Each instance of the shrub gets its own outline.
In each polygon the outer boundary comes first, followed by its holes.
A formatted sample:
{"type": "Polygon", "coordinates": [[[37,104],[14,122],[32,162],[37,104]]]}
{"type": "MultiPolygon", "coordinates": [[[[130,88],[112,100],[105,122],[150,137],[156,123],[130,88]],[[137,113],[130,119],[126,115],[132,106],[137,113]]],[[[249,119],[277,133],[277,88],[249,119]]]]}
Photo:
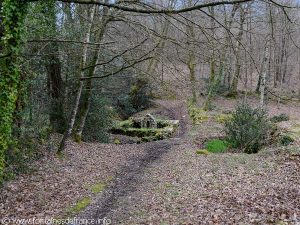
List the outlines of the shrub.
{"type": "Polygon", "coordinates": [[[270,121],[276,123],[284,121],[288,121],[289,120],[289,116],[287,114],[283,113],[280,114],[275,116],[273,116],[270,120],[270,121]]]}
{"type": "Polygon", "coordinates": [[[285,136],[280,137],[280,144],[286,146],[287,146],[294,142],[294,139],[291,137],[287,135],[283,135],[285,136]]]}
{"type": "Polygon", "coordinates": [[[206,149],[210,152],[214,153],[218,153],[226,151],[228,147],[228,145],[226,141],[224,141],[217,139],[213,139],[209,141],[206,144],[206,149]]]}
{"type": "Polygon", "coordinates": [[[227,140],[230,146],[234,148],[242,149],[246,153],[257,153],[266,142],[269,132],[270,128],[270,124],[268,120],[267,115],[265,110],[261,108],[252,109],[251,106],[244,102],[237,105],[235,111],[232,115],[232,119],[225,122],[225,132],[227,136],[227,140]]]}

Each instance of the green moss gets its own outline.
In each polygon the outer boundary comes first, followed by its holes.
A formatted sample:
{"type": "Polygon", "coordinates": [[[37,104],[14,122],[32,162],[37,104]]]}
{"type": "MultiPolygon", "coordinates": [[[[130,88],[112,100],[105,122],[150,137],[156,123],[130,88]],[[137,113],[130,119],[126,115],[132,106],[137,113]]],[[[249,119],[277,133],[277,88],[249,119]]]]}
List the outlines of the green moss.
{"type": "Polygon", "coordinates": [[[208,155],[209,153],[210,152],[206,149],[198,149],[200,150],[196,150],[196,154],[199,155],[203,154],[204,155],[208,155]]]}
{"type": "Polygon", "coordinates": [[[83,210],[90,204],[91,200],[89,197],[86,197],[78,201],[77,202],[75,205],[67,209],[67,212],[73,215],[78,213],[83,210]]]}
{"type": "Polygon", "coordinates": [[[126,120],[119,122],[118,126],[124,128],[128,128],[133,126],[133,122],[130,118],[129,120],[126,120]]]}
{"type": "Polygon", "coordinates": [[[81,135],[75,134],[73,136],[74,141],[78,143],[81,143],[82,142],[81,135]]]}
{"type": "Polygon", "coordinates": [[[209,141],[206,144],[206,149],[210,152],[214,153],[218,153],[226,151],[228,147],[228,144],[224,141],[217,139],[213,139],[209,141]]]}
{"type": "Polygon", "coordinates": [[[120,140],[116,138],[115,140],[114,138],[114,144],[118,145],[122,143],[121,142],[120,140]]]}
{"type": "Polygon", "coordinates": [[[102,182],[98,183],[97,183],[91,186],[90,189],[93,194],[96,194],[101,192],[106,188],[107,184],[102,182]]]}

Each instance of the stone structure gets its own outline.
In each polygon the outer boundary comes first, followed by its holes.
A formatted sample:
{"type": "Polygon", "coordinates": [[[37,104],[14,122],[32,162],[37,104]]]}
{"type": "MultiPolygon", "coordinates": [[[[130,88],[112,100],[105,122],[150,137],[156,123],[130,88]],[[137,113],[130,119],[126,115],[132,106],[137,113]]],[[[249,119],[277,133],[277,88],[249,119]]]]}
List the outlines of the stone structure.
{"type": "Polygon", "coordinates": [[[151,114],[148,114],[142,119],[141,124],[141,128],[155,128],[156,130],[157,126],[157,123],[155,119],[151,114]]]}

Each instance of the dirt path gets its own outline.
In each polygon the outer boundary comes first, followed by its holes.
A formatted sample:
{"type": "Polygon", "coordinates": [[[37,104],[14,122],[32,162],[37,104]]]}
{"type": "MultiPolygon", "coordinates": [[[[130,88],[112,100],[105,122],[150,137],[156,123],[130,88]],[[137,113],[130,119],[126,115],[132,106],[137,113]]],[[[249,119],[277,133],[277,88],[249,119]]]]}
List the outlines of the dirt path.
{"type": "Polygon", "coordinates": [[[188,121],[187,123],[186,107],[184,102],[173,102],[163,101],[158,103],[160,106],[160,113],[166,116],[170,119],[175,119],[180,120],[180,126],[177,135],[173,138],[164,140],[141,144],[139,146],[145,153],[145,154],[130,158],[126,164],[120,168],[115,177],[113,182],[99,197],[96,202],[89,206],[84,212],[78,216],[82,218],[92,218],[96,219],[108,217],[109,213],[117,209],[119,200],[128,196],[135,192],[142,176],[147,168],[153,164],[153,163],[162,159],[163,155],[172,150],[174,146],[179,145],[186,133],[188,121]]]}

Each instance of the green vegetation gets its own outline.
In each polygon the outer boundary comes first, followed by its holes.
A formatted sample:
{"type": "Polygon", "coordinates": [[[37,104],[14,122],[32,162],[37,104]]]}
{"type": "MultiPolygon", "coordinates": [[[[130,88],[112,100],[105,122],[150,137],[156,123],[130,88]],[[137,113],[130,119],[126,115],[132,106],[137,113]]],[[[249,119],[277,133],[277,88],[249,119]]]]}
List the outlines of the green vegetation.
{"type": "Polygon", "coordinates": [[[188,102],[188,112],[189,116],[191,119],[194,125],[198,125],[208,120],[208,116],[206,112],[206,111],[201,108],[197,107],[190,99],[188,102]]]}
{"type": "Polygon", "coordinates": [[[110,107],[108,107],[109,103],[109,101],[105,98],[101,97],[101,95],[93,95],[91,99],[90,100],[90,107],[89,111],[83,131],[83,136],[84,141],[96,141],[104,143],[108,143],[109,141],[109,131],[113,125],[113,118],[115,115],[115,111],[110,107]]]}
{"type": "Polygon", "coordinates": [[[92,185],[90,189],[93,194],[96,194],[101,192],[106,188],[107,184],[102,182],[98,183],[97,183],[93,185],[92,185]]]}
{"type": "Polygon", "coordinates": [[[118,145],[122,143],[121,142],[120,140],[116,138],[115,140],[114,138],[114,144],[118,145]]]}
{"type": "Polygon", "coordinates": [[[287,114],[283,113],[280,114],[275,116],[273,116],[270,120],[270,121],[276,123],[284,121],[288,121],[289,120],[289,116],[287,114]]]}
{"type": "Polygon", "coordinates": [[[287,146],[294,142],[294,139],[291,137],[287,135],[284,135],[280,137],[280,141],[279,139],[281,145],[286,146],[287,146]]]}
{"type": "Polygon", "coordinates": [[[20,79],[20,75],[19,56],[21,48],[21,44],[23,33],[23,23],[27,8],[26,1],[4,0],[2,3],[2,9],[1,13],[3,20],[1,25],[4,27],[4,33],[1,42],[1,46],[3,46],[3,50],[1,50],[0,67],[0,107],[0,184],[3,180],[5,163],[6,151],[11,143],[11,136],[13,124],[13,114],[15,110],[21,84],[20,79]]]}
{"type": "Polygon", "coordinates": [[[135,121],[133,121],[133,119],[123,121],[119,122],[116,126],[111,129],[112,133],[117,134],[125,135],[135,137],[140,137],[143,142],[148,142],[153,141],[160,140],[171,137],[177,128],[178,126],[178,121],[162,120],[160,119],[156,120],[158,128],[140,128],[140,126],[139,122],[135,121]]]}
{"type": "Polygon", "coordinates": [[[225,141],[217,139],[213,139],[209,141],[208,141],[205,146],[208,151],[214,153],[218,153],[225,152],[228,148],[228,143],[225,141]]]}
{"type": "Polygon", "coordinates": [[[140,78],[136,79],[134,83],[131,87],[129,95],[129,101],[130,103],[136,111],[140,111],[149,107],[151,98],[149,90],[149,80],[146,78],[141,76],[140,78]]]}
{"type": "Polygon", "coordinates": [[[206,149],[198,149],[197,151],[196,149],[196,154],[199,155],[208,155],[209,153],[210,152],[206,149]]]}
{"type": "Polygon", "coordinates": [[[219,123],[225,124],[224,123],[231,120],[232,118],[232,114],[220,114],[215,116],[215,120],[219,123]]]}
{"type": "Polygon", "coordinates": [[[239,149],[246,153],[257,153],[267,142],[268,137],[269,133],[271,127],[267,117],[266,110],[259,108],[253,109],[250,105],[244,102],[237,105],[235,111],[232,116],[232,119],[226,122],[225,123],[225,132],[227,136],[227,140],[230,146],[234,148],[239,149]]]}
{"type": "Polygon", "coordinates": [[[91,200],[89,197],[84,197],[84,198],[78,201],[77,201],[75,205],[67,209],[67,212],[71,214],[72,215],[74,215],[78,213],[83,210],[90,204],[91,200]]]}

